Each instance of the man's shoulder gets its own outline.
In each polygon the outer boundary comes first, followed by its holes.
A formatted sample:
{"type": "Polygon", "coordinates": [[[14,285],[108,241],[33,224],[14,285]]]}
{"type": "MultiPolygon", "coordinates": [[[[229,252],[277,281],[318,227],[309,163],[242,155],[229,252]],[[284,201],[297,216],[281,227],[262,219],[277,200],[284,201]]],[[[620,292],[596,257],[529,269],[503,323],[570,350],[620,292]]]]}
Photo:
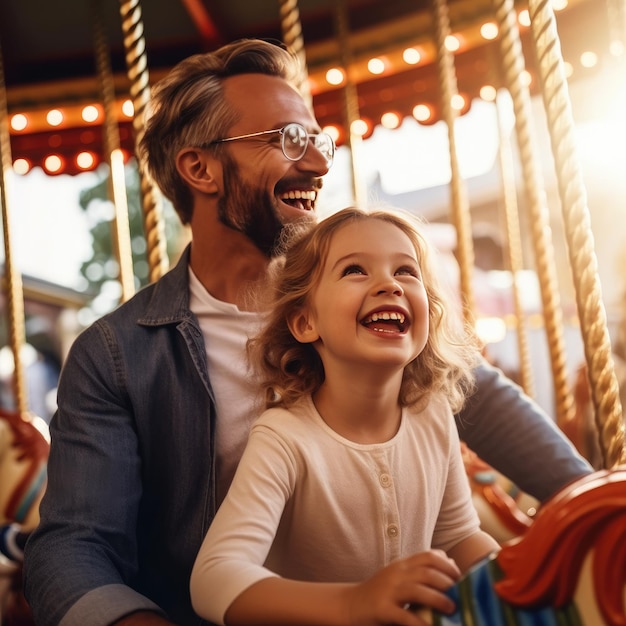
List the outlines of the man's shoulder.
{"type": "Polygon", "coordinates": [[[159,294],[162,279],[141,289],[131,298],[96,320],[79,334],[73,343],[73,349],[96,349],[104,344],[112,348],[126,350],[147,349],[147,334],[151,337],[150,346],[154,343],[155,329],[168,327],[184,319],[192,319],[193,315],[188,308],[188,295],[182,291],[186,286],[180,287],[175,294],[170,288],[167,295],[159,294]]]}
{"type": "Polygon", "coordinates": [[[189,287],[187,263],[182,261],[159,279],[143,287],[130,298],[97,320],[95,325],[109,325],[115,328],[120,327],[124,328],[128,322],[145,326],[157,326],[174,322],[190,317],[191,313],[189,309],[189,287]]]}

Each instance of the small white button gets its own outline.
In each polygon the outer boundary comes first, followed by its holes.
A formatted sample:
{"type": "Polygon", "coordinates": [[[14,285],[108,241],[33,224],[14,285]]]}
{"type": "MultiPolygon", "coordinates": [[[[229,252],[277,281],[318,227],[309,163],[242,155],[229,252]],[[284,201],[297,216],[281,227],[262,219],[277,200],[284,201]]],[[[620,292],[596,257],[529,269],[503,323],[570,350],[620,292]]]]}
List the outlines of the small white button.
{"type": "Polygon", "coordinates": [[[392,481],[390,475],[385,473],[380,475],[379,479],[381,486],[386,488],[390,486],[392,481]]]}
{"type": "Polygon", "coordinates": [[[392,538],[394,538],[398,536],[399,532],[398,526],[394,524],[390,524],[387,528],[387,535],[392,538]]]}

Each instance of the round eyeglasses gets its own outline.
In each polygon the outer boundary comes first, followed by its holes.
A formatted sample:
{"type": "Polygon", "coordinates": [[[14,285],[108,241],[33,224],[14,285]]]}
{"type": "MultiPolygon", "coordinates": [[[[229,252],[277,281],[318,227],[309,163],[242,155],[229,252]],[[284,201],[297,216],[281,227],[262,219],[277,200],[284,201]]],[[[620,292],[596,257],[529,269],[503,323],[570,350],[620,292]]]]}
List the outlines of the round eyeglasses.
{"type": "Polygon", "coordinates": [[[304,126],[298,123],[290,123],[281,128],[263,131],[215,140],[206,144],[206,146],[215,144],[253,138],[267,135],[276,134],[280,136],[282,152],[287,159],[291,161],[298,161],[304,157],[310,140],[311,140],[314,146],[325,158],[327,167],[331,166],[333,162],[335,151],[335,143],[331,136],[325,132],[313,133],[308,133],[304,126]]]}

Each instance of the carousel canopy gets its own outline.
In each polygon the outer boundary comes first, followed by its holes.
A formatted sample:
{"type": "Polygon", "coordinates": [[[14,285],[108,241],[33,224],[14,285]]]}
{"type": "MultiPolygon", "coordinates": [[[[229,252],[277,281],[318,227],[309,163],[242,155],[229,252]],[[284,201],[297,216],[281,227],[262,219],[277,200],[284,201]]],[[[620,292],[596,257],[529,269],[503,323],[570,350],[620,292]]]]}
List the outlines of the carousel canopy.
{"type": "MultiPolygon", "coordinates": [[[[367,138],[377,124],[397,127],[405,116],[415,115],[425,125],[440,120],[439,92],[432,4],[429,0],[302,0],[298,3],[264,0],[151,0],[128,4],[134,15],[140,10],[150,82],[154,82],[185,56],[213,49],[224,43],[242,37],[284,38],[280,13],[297,4],[302,31],[311,93],[316,116],[323,126],[335,126],[338,143],[345,141],[344,97],[346,81],[355,86],[362,135],[367,138]]],[[[128,107],[129,89],[120,7],[125,5],[114,0],[65,0],[62,5],[41,0],[0,3],[0,48],[3,60],[13,162],[23,171],[40,164],[50,173],[74,173],[96,167],[102,158],[103,105],[97,58],[98,50],[105,49],[113,82],[121,146],[127,158],[133,154],[132,107],[128,107]]],[[[486,95],[485,87],[499,87],[497,31],[492,0],[452,0],[448,3],[461,115],[471,108],[472,99],[486,95]]],[[[611,43],[609,15],[605,4],[592,0],[554,0],[562,52],[573,81],[599,69],[611,43]]],[[[539,86],[531,45],[526,3],[515,3],[531,92],[539,86]]]]}

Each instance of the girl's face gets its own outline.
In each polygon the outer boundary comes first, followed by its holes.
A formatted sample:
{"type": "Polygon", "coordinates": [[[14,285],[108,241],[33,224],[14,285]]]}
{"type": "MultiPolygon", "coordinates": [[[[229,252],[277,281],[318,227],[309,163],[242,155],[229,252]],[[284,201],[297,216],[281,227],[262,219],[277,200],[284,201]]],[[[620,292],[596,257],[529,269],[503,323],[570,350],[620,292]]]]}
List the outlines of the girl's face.
{"type": "Polygon", "coordinates": [[[305,311],[306,322],[300,320],[309,333],[307,340],[313,342],[321,357],[327,374],[333,362],[354,367],[365,364],[402,369],[423,350],[427,342],[429,329],[428,300],[414,246],[406,234],[393,224],[377,219],[367,219],[343,225],[332,237],[319,282],[312,294],[310,306],[305,311]]]}

